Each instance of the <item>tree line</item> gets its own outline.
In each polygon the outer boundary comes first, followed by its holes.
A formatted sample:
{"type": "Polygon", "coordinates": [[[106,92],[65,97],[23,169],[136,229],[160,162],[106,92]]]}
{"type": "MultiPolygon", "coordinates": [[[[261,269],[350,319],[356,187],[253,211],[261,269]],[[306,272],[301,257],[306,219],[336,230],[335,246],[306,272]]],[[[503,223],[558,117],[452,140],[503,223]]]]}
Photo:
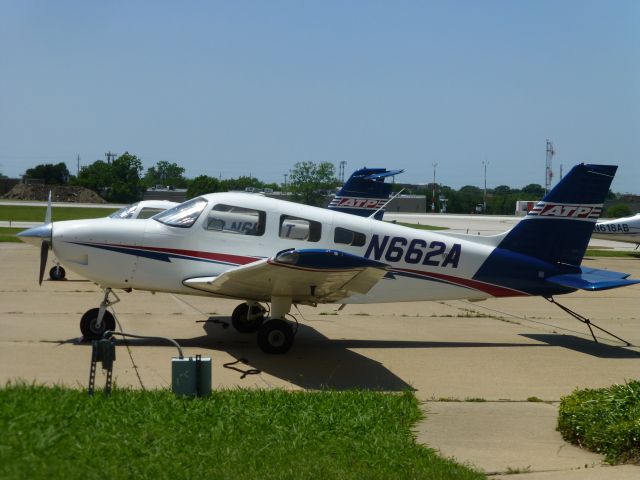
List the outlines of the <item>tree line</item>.
{"type": "MultiPolygon", "coordinates": [[[[79,186],[91,189],[111,203],[129,203],[141,200],[145,190],[159,186],[168,186],[187,189],[187,197],[191,198],[208,193],[248,189],[282,191],[288,193],[294,201],[311,205],[324,206],[327,194],[334,192],[340,183],[336,176],[334,164],[327,162],[297,162],[289,172],[287,184],[268,183],[251,176],[223,179],[207,175],[200,175],[194,178],[185,178],[185,169],[176,163],[160,161],[145,170],[140,159],[135,155],[125,152],[110,163],[100,160],[81,168],[77,176],[71,175],[64,162],[56,164],[42,164],[26,170],[25,177],[43,180],[45,184],[79,186]]],[[[476,186],[467,185],[457,190],[446,185],[436,184],[434,199],[434,185],[419,186],[398,183],[393,185],[394,193],[404,188],[404,194],[424,195],[426,200],[426,213],[431,212],[431,203],[435,204],[437,212],[441,211],[440,197],[446,198],[446,212],[451,213],[477,213],[480,205],[484,206],[484,190],[476,186]]],[[[544,188],[538,184],[531,184],[516,189],[504,184],[487,190],[485,214],[512,215],[518,200],[531,201],[540,200],[544,195],[544,188]]],[[[614,205],[609,207],[608,216],[623,216],[632,214],[627,205],[614,205]]],[[[615,201],[617,195],[609,191],[607,198],[608,202],[615,201]]]]}
{"type": "Polygon", "coordinates": [[[49,185],[64,185],[84,187],[93,190],[109,202],[118,203],[129,203],[141,200],[146,190],[157,186],[187,189],[187,197],[192,198],[202,194],[238,190],[244,191],[248,189],[262,191],[270,189],[290,193],[294,200],[311,205],[321,205],[327,192],[332,192],[340,184],[336,178],[334,165],[329,162],[298,162],[288,174],[289,182],[285,185],[264,182],[257,178],[250,176],[223,179],[206,175],[200,175],[192,179],[185,177],[185,169],[176,163],[165,161],[160,161],[145,170],[141,161],[136,155],[126,152],[111,162],[99,160],[81,168],[77,176],[71,174],[64,162],[56,164],[41,164],[26,170],[25,177],[40,180],[49,185]]]}

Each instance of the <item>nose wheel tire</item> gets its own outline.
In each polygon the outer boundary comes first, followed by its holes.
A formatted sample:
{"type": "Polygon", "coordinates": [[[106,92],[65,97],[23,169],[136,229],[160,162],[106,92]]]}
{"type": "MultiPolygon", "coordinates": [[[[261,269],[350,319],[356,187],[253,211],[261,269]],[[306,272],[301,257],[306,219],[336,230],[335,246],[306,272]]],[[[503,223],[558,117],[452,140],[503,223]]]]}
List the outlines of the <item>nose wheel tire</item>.
{"type": "Polygon", "coordinates": [[[57,281],[64,280],[66,276],[66,272],[64,268],[58,265],[53,267],[52,267],[49,272],[49,276],[51,281],[57,281]]]}
{"type": "Polygon", "coordinates": [[[100,308],[92,308],[83,315],[80,322],[80,329],[85,340],[93,340],[100,339],[106,330],[115,330],[115,320],[113,316],[109,311],[105,311],[102,322],[98,328],[96,325],[100,308]]]}
{"type": "Polygon", "coordinates": [[[292,327],[287,321],[280,319],[272,319],[262,324],[257,333],[257,342],[262,351],[269,354],[283,354],[289,351],[293,344],[294,339],[294,335],[292,327]]]}
{"type": "Polygon", "coordinates": [[[264,309],[259,305],[253,305],[250,307],[246,302],[237,306],[234,310],[231,318],[233,327],[240,333],[255,333],[260,327],[264,320],[264,309]]]}

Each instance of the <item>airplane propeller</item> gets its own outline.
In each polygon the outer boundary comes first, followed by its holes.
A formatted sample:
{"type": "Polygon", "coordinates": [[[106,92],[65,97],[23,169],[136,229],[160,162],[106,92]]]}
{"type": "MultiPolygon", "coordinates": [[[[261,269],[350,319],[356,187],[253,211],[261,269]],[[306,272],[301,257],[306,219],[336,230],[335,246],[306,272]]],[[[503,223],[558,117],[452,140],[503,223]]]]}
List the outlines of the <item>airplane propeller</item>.
{"type": "Polygon", "coordinates": [[[40,259],[39,282],[39,285],[41,285],[43,280],[45,270],[47,262],[50,245],[48,241],[43,240],[41,244],[40,259]]]}
{"type": "Polygon", "coordinates": [[[39,284],[41,285],[43,280],[49,251],[52,247],[52,231],[53,225],[51,221],[51,192],[49,192],[48,204],[45,216],[45,223],[41,225],[27,229],[17,234],[23,241],[30,243],[36,246],[40,245],[40,257],[39,284]]]}

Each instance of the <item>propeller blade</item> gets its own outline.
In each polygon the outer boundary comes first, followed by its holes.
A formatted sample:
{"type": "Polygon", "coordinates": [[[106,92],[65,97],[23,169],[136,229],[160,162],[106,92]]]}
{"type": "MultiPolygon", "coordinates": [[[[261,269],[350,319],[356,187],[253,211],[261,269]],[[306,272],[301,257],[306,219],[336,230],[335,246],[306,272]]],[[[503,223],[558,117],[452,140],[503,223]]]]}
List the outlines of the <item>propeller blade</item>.
{"type": "Polygon", "coordinates": [[[47,224],[51,223],[52,217],[52,193],[50,189],[48,196],[48,202],[47,209],[45,215],[45,224],[47,224]]]}
{"type": "Polygon", "coordinates": [[[45,270],[47,262],[48,255],[49,249],[49,241],[42,241],[41,246],[40,264],[39,279],[39,285],[41,285],[43,280],[45,270]]]}

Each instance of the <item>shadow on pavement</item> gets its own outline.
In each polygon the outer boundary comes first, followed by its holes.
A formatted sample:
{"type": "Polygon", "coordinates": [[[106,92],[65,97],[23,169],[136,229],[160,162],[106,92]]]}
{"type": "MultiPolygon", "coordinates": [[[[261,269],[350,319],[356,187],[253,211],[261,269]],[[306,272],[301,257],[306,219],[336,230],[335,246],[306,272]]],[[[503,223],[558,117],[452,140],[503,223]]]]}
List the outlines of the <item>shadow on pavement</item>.
{"type": "Polygon", "coordinates": [[[557,334],[521,334],[521,336],[544,343],[550,346],[561,347],[600,358],[618,359],[635,358],[640,358],[640,352],[621,346],[611,345],[603,343],[596,343],[592,340],[587,339],[571,335],[557,334]]]}

